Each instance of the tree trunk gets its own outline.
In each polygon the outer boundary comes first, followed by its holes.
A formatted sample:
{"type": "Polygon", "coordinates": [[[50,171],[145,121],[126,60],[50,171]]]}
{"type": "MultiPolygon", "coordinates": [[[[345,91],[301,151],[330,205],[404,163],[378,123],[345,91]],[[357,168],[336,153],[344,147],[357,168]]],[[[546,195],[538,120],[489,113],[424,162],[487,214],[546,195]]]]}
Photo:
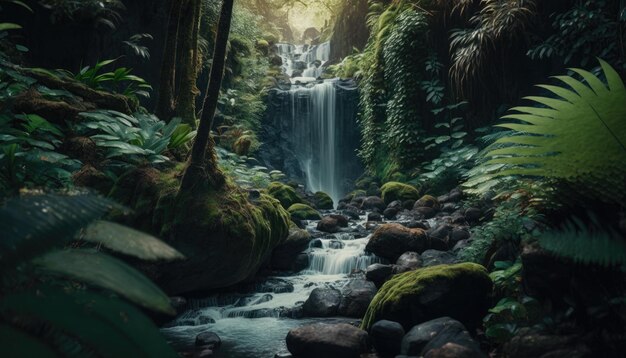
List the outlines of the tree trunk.
{"type": "Polygon", "coordinates": [[[174,95],[176,88],[175,80],[176,72],[177,49],[179,25],[181,12],[182,2],[177,0],[169,0],[170,6],[169,14],[167,35],[161,69],[155,112],[159,118],[167,122],[173,117],[175,106],[175,100],[174,95]]]}
{"type": "Polygon", "coordinates": [[[215,185],[219,185],[223,183],[223,179],[217,167],[217,163],[212,141],[210,134],[219,97],[224,70],[227,45],[230,29],[234,0],[224,0],[221,11],[217,32],[213,54],[213,62],[211,68],[208,93],[204,105],[206,113],[206,119],[200,121],[188,166],[183,177],[180,192],[190,190],[197,183],[202,180],[209,180],[215,185]],[[205,155],[209,151],[209,158],[205,155]]]}
{"type": "Polygon", "coordinates": [[[198,49],[199,27],[201,16],[201,0],[189,0],[184,13],[181,19],[180,36],[181,42],[181,55],[178,60],[180,72],[180,82],[177,101],[176,112],[183,122],[188,124],[195,128],[196,126],[196,99],[199,93],[196,85],[199,65],[199,53],[198,49]]]}

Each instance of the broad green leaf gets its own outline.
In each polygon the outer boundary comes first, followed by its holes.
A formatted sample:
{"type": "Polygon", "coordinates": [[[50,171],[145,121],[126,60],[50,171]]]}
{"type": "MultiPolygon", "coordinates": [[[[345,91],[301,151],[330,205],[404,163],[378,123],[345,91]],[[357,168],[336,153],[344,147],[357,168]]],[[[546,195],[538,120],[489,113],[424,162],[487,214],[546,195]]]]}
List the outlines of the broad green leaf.
{"type": "Polygon", "coordinates": [[[14,23],[0,23],[0,31],[12,30],[16,29],[20,29],[23,27],[19,25],[14,23]]]}
{"type": "Polygon", "coordinates": [[[136,257],[145,260],[169,260],[184,259],[183,255],[162,241],[152,236],[116,223],[105,221],[97,221],[85,229],[82,238],[87,241],[101,244],[105,247],[117,252],[136,257]]]}
{"type": "Polygon", "coordinates": [[[48,272],[110,290],[140,305],[153,310],[169,314],[175,314],[175,310],[171,307],[169,298],[153,283],[138,271],[121,261],[107,255],[91,250],[73,249],[75,250],[62,250],[51,252],[32,261],[38,266],[48,272]]]}

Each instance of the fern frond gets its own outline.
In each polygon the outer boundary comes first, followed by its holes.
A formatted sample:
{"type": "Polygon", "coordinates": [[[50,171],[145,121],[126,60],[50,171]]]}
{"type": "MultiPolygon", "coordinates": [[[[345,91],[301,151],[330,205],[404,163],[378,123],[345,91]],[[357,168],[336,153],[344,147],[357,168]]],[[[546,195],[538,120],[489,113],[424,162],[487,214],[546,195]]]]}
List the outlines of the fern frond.
{"type": "MultiPolygon", "coordinates": [[[[607,84],[591,73],[580,69],[571,69],[583,78],[584,82],[570,76],[554,77],[568,86],[541,85],[540,87],[554,94],[552,98],[535,96],[526,98],[540,107],[516,107],[511,110],[515,112],[502,118],[517,121],[501,124],[497,126],[512,130],[512,134],[495,141],[500,147],[490,147],[485,156],[487,164],[505,164],[503,168],[491,174],[495,177],[508,175],[537,176],[563,181],[582,191],[584,195],[609,203],[623,203],[626,198],[626,103],[626,89],[617,72],[601,59],[600,62],[607,84]]],[[[472,188],[472,182],[465,183],[472,188]]]]}

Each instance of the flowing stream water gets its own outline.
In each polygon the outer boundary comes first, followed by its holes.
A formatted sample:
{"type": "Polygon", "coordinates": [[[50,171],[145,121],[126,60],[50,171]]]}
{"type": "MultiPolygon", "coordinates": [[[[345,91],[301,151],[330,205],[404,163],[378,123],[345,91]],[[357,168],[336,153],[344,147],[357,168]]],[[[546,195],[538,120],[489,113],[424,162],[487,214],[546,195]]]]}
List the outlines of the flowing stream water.
{"type": "MultiPolygon", "coordinates": [[[[207,331],[218,333],[222,341],[222,346],[217,352],[217,357],[240,358],[246,357],[271,358],[278,352],[286,350],[285,338],[289,330],[295,327],[317,321],[341,320],[341,318],[306,318],[298,319],[290,318],[293,309],[303,304],[314,288],[329,286],[340,289],[350,281],[350,275],[359,270],[364,270],[371,264],[379,262],[377,257],[364,253],[369,236],[362,238],[355,238],[354,233],[327,234],[320,239],[321,243],[307,249],[309,260],[308,268],[290,276],[282,275],[268,277],[255,285],[252,292],[220,294],[203,299],[190,300],[185,311],[177,319],[162,330],[171,343],[180,350],[191,349],[197,334],[207,331]]],[[[351,227],[345,231],[354,231],[358,225],[364,225],[365,217],[359,222],[351,222],[351,227]]],[[[310,222],[308,229],[313,230],[317,222],[310,222]]]]}

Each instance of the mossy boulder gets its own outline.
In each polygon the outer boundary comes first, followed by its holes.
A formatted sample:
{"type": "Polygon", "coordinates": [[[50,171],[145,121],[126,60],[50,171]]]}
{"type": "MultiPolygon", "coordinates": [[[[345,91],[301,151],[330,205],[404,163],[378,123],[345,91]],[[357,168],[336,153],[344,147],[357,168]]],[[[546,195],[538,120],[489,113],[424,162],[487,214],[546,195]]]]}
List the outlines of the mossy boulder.
{"type": "Polygon", "coordinates": [[[381,187],[382,197],[383,200],[387,205],[396,200],[402,201],[411,200],[417,200],[419,197],[419,191],[414,187],[410,185],[397,182],[388,182],[381,187]]]}
{"type": "Polygon", "coordinates": [[[303,203],[302,199],[296,192],[294,188],[288,185],[278,182],[273,182],[268,186],[267,190],[270,196],[271,196],[278,200],[286,210],[294,204],[299,203],[303,203]]]}
{"type": "Polygon", "coordinates": [[[239,137],[234,143],[232,148],[235,153],[241,156],[246,156],[250,153],[250,149],[252,145],[253,140],[251,136],[247,135],[242,135],[244,136],[239,137]]]}
{"type": "Polygon", "coordinates": [[[316,192],[313,197],[313,202],[317,209],[320,210],[331,210],[334,208],[334,204],[332,198],[327,194],[323,192],[316,192]]]}
{"type": "Polygon", "coordinates": [[[433,196],[429,195],[425,195],[420,198],[420,199],[416,201],[414,205],[414,209],[421,208],[425,207],[430,208],[437,210],[439,210],[441,206],[438,200],[438,199],[433,196]]]}
{"type": "Polygon", "coordinates": [[[429,249],[446,250],[447,246],[445,242],[440,239],[429,237],[425,230],[417,228],[408,228],[398,223],[382,224],[375,230],[367,244],[366,250],[394,262],[405,252],[414,252],[421,253],[429,249]]]}
{"type": "Polygon", "coordinates": [[[290,206],[287,210],[291,216],[292,220],[320,220],[321,216],[318,211],[310,206],[305,204],[298,203],[290,206]]]}
{"type": "Polygon", "coordinates": [[[440,317],[447,316],[456,319],[471,329],[477,327],[486,313],[491,303],[490,299],[493,283],[484,267],[473,263],[463,263],[452,265],[440,265],[397,274],[383,285],[374,298],[369,306],[360,328],[368,330],[378,320],[388,320],[398,322],[407,330],[418,324],[440,317]]]}

